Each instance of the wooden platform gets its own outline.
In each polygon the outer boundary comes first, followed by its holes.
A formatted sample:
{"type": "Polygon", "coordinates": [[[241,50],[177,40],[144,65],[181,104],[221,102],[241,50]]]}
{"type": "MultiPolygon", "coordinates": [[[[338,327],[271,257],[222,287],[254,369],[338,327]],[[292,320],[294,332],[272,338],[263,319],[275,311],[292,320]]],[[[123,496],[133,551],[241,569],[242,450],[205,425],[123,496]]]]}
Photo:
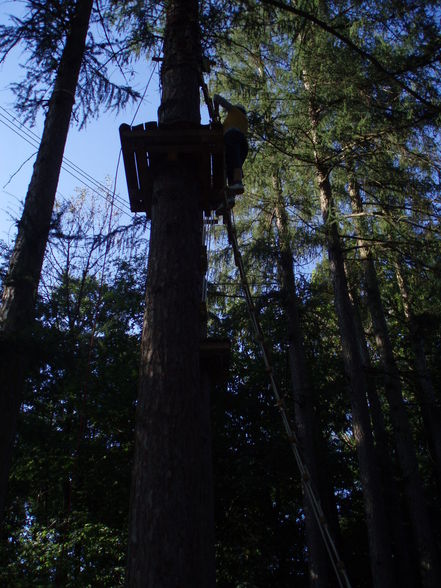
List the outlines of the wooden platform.
{"type": "Polygon", "coordinates": [[[133,212],[145,211],[148,218],[151,218],[151,213],[153,182],[164,160],[185,159],[197,167],[200,193],[200,206],[207,214],[218,207],[223,198],[225,179],[224,147],[222,125],[218,124],[206,125],[158,125],[154,121],[132,127],[123,123],[119,129],[131,210],[133,212]]]}

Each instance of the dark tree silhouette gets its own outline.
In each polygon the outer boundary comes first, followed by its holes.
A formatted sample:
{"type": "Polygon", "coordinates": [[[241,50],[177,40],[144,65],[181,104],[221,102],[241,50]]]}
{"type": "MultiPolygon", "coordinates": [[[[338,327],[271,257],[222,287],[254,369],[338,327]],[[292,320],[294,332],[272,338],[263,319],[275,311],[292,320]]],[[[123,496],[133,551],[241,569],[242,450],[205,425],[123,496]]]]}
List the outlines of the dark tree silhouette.
{"type": "MultiPolygon", "coordinates": [[[[154,183],[146,303],[143,333],[139,396],[137,411],[136,439],[129,536],[128,585],[148,587],[209,587],[215,585],[210,419],[207,389],[201,382],[199,359],[200,331],[201,271],[200,263],[202,214],[198,204],[197,166],[179,160],[166,162],[154,183]]],[[[162,72],[162,97],[158,122],[172,124],[187,123],[200,124],[199,91],[201,59],[198,6],[198,0],[175,0],[169,3],[166,18],[162,72]]]]}

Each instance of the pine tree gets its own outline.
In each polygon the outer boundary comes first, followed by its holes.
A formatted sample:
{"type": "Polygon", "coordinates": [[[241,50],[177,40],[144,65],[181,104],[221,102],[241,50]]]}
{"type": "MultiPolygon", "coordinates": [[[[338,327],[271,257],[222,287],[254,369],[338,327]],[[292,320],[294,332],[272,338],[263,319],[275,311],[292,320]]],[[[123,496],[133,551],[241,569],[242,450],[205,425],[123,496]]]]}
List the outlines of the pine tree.
{"type": "Polygon", "coordinates": [[[426,430],[426,434],[429,438],[429,445],[432,449],[435,466],[437,473],[439,486],[441,487],[441,435],[440,431],[441,413],[436,397],[431,375],[428,367],[424,345],[425,341],[418,326],[418,322],[412,307],[410,299],[409,290],[404,272],[397,258],[394,263],[397,282],[401,296],[404,317],[405,317],[409,331],[416,376],[416,384],[419,390],[421,411],[426,430]]]}
{"type": "MultiPolygon", "coordinates": [[[[309,381],[302,329],[299,316],[299,307],[293,265],[293,256],[290,243],[288,217],[283,198],[281,181],[279,177],[274,176],[274,189],[276,196],[275,212],[278,235],[279,251],[278,262],[282,295],[281,306],[286,314],[289,327],[288,331],[289,345],[289,357],[291,377],[295,408],[296,430],[300,440],[302,452],[305,462],[312,477],[313,484],[324,505],[326,493],[321,486],[319,471],[321,467],[317,441],[319,437],[314,402],[314,392],[309,381]]],[[[318,524],[314,517],[311,505],[305,497],[306,521],[306,533],[309,556],[309,567],[310,585],[318,587],[330,586],[331,580],[331,572],[328,558],[318,524]]]]}
{"type": "Polygon", "coordinates": [[[31,337],[35,298],[38,286],[50,225],[56,189],[73,106],[76,87],[84,52],[92,5],[92,0],[78,0],[58,70],[45,123],[43,134],[25,204],[19,230],[4,286],[0,315],[2,357],[0,377],[2,426],[1,439],[0,512],[4,509],[7,481],[19,409],[21,402],[24,377],[32,352],[31,337]]]}
{"type": "Polygon", "coordinates": [[[26,80],[15,84],[13,88],[17,95],[17,109],[26,117],[34,121],[37,112],[46,104],[44,96],[51,84],[51,96],[47,106],[43,133],[27,194],[15,244],[4,283],[0,314],[0,342],[2,353],[0,372],[0,406],[5,425],[1,427],[0,446],[1,463],[0,480],[0,512],[3,513],[8,473],[25,375],[33,353],[33,340],[32,336],[34,308],[44,256],[49,234],[56,190],[69,128],[73,113],[80,118],[82,125],[103,103],[109,108],[118,108],[136,94],[129,88],[119,87],[107,80],[104,67],[98,63],[103,48],[91,38],[88,43],[87,38],[93,5],[92,0],[79,0],[73,5],[69,2],[30,2],[30,14],[24,20],[14,19],[13,25],[2,27],[3,36],[0,45],[3,60],[13,47],[23,41],[30,51],[26,80]],[[74,106],[76,93],[79,97],[78,106],[74,106]]]}
{"type": "MultiPolygon", "coordinates": [[[[421,575],[425,586],[434,586],[438,583],[437,576],[436,550],[422,485],[418,470],[417,457],[412,437],[409,420],[404,404],[399,372],[397,368],[385,318],[374,263],[363,237],[365,232],[359,222],[359,251],[364,266],[363,270],[367,301],[377,345],[378,353],[380,354],[385,377],[384,389],[390,408],[390,416],[395,435],[395,441],[398,459],[401,467],[404,485],[407,497],[408,510],[411,518],[415,539],[419,552],[421,575]]],[[[349,190],[353,204],[354,212],[359,213],[363,211],[360,193],[354,178],[349,183],[349,190]]]]}

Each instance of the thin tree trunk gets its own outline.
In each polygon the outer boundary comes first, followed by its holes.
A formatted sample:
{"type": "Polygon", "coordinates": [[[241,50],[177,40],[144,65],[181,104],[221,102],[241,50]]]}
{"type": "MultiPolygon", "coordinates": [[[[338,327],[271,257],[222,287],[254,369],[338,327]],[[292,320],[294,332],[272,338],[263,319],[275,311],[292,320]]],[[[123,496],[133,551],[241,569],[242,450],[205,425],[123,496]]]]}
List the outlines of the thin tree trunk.
{"type": "MultiPolygon", "coordinates": [[[[317,457],[317,449],[315,441],[315,433],[317,426],[314,415],[313,391],[308,378],[304,348],[303,337],[298,310],[292,252],[289,238],[288,221],[278,178],[274,178],[274,186],[276,194],[276,222],[278,233],[279,254],[277,261],[279,268],[282,296],[282,306],[286,315],[288,329],[289,351],[289,361],[293,394],[294,398],[296,429],[304,459],[312,478],[313,485],[323,504],[321,487],[319,481],[318,471],[320,467],[317,457]]],[[[325,548],[321,533],[308,500],[305,495],[306,527],[306,535],[309,558],[309,572],[310,586],[317,588],[329,588],[332,584],[328,555],[325,548]]]]}
{"type": "Polygon", "coordinates": [[[2,517],[6,496],[6,490],[18,415],[22,398],[25,374],[32,352],[31,338],[33,326],[35,301],[49,232],[54,202],[72,111],[79,73],[84,53],[86,40],[93,0],[78,0],[58,70],[45,121],[43,133],[27,194],[15,244],[5,282],[0,310],[0,350],[1,354],[0,383],[0,517],[2,517]]]}
{"type": "Polygon", "coordinates": [[[395,270],[398,284],[402,300],[405,317],[408,327],[414,359],[415,370],[417,379],[417,389],[419,393],[418,399],[420,404],[425,429],[429,442],[429,446],[438,480],[439,487],[441,488],[441,412],[437,400],[430,373],[427,364],[423,338],[414,315],[410,302],[410,298],[404,274],[398,262],[395,262],[395,270]]]}
{"type": "Polygon", "coordinates": [[[357,339],[352,307],[350,302],[339,236],[335,222],[327,223],[329,211],[332,210],[331,188],[327,175],[319,168],[318,175],[321,197],[322,210],[325,222],[328,226],[328,251],[335,298],[335,303],[342,343],[344,366],[350,382],[353,430],[357,448],[369,539],[373,586],[385,588],[394,585],[392,570],[390,541],[385,510],[370,423],[367,399],[368,389],[357,339]]]}
{"type": "MultiPolygon", "coordinates": [[[[399,372],[395,360],[383,308],[377,277],[372,255],[363,238],[359,237],[358,242],[360,257],[363,262],[364,282],[365,282],[367,303],[372,322],[378,352],[381,360],[384,376],[385,391],[390,410],[391,423],[393,428],[398,461],[401,468],[408,509],[416,544],[419,554],[419,565],[423,586],[436,588],[441,585],[441,579],[438,572],[437,554],[435,544],[418,469],[418,463],[409,420],[404,404],[399,372]]],[[[358,189],[354,182],[350,181],[349,190],[353,207],[356,212],[363,212],[362,203],[358,189]]],[[[364,232],[359,221],[359,232],[362,236],[364,232]]]]}
{"type": "MultiPolygon", "coordinates": [[[[215,583],[214,566],[214,533],[211,460],[211,441],[208,387],[201,382],[199,359],[200,330],[201,274],[200,264],[202,213],[198,205],[198,181],[194,166],[179,160],[165,162],[154,183],[146,304],[142,341],[140,379],[136,428],[135,452],[131,498],[127,582],[130,587],[167,588],[213,587],[215,583]]],[[[168,5],[164,44],[164,57],[162,69],[162,100],[159,112],[160,123],[189,122],[199,124],[199,76],[201,61],[198,6],[197,0],[172,0],[168,5]]]]}
{"type": "MultiPolygon", "coordinates": [[[[315,147],[316,175],[320,196],[320,202],[326,235],[329,263],[334,292],[334,302],[340,330],[344,365],[349,381],[353,432],[356,443],[369,542],[372,585],[376,588],[390,588],[395,585],[391,553],[391,544],[374,445],[367,401],[368,389],[358,342],[352,305],[350,301],[347,281],[344,266],[344,259],[335,215],[335,211],[328,171],[319,159],[318,152],[317,130],[319,122],[319,112],[314,106],[311,94],[310,103],[310,115],[312,136],[315,147]]],[[[305,73],[305,89],[312,91],[305,73]]]]}

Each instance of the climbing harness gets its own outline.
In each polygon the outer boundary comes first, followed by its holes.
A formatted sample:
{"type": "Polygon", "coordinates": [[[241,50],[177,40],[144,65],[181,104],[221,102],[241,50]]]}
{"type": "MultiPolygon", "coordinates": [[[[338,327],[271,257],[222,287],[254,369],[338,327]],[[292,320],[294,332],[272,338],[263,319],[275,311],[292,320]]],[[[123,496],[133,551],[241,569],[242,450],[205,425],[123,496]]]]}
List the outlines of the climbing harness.
{"type": "Polygon", "coordinates": [[[345,588],[351,588],[344,564],[340,558],[335,544],[330,533],[322,508],[312,485],[311,476],[300,454],[298,437],[289,422],[283,397],[280,395],[269,356],[263,333],[252,298],[250,289],[244,267],[242,256],[239,249],[234,221],[232,213],[225,200],[224,222],[227,228],[228,240],[232,247],[236,267],[239,271],[242,287],[245,297],[254,333],[255,339],[259,344],[265,366],[270,382],[270,386],[282,419],[286,434],[300,472],[302,484],[318,526],[340,587],[345,588]]]}

